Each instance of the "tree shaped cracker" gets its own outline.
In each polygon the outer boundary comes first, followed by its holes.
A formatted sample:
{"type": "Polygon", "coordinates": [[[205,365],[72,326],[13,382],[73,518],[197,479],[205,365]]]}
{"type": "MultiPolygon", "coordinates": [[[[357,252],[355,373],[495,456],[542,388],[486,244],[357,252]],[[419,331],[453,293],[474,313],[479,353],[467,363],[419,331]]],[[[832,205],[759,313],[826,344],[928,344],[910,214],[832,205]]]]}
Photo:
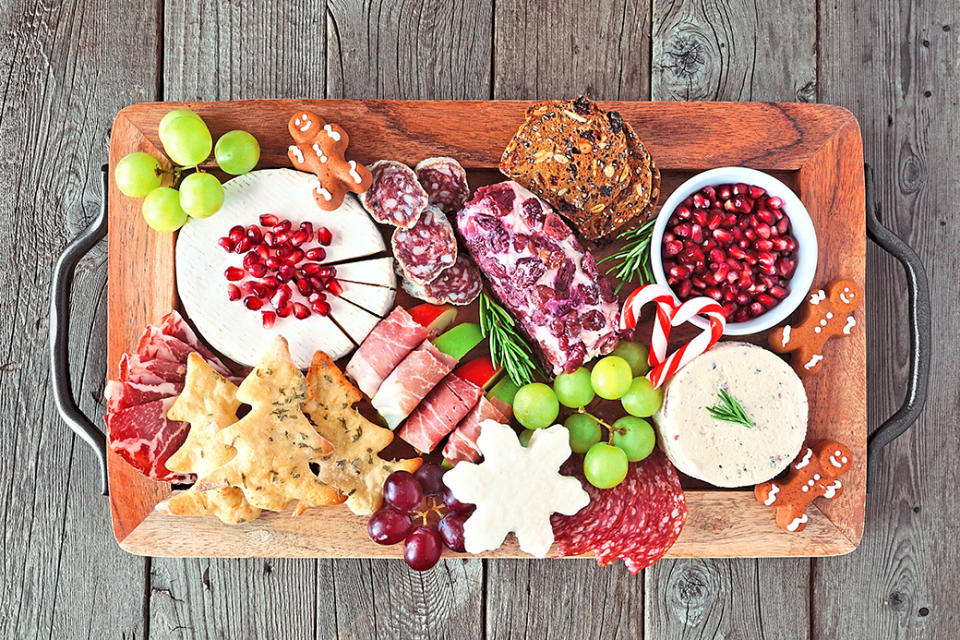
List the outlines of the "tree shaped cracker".
{"type": "Polygon", "coordinates": [[[333,452],[317,461],[319,479],[349,496],[345,504],[357,515],[370,515],[381,507],[384,479],[394,471],[404,470],[412,473],[420,467],[422,460],[418,458],[389,461],[380,458],[378,454],[393,440],[394,433],[365,419],[353,406],[362,399],[362,393],[351,384],[326,353],[317,351],[307,376],[308,397],[302,408],[314,424],[318,432],[334,446],[333,452]]]}
{"type": "Polygon", "coordinates": [[[325,484],[311,471],[309,464],[332,452],[331,444],[320,436],[301,411],[302,404],[306,398],[305,378],[291,359],[286,340],[278,335],[264,356],[239,387],[236,398],[252,407],[250,412],[237,422],[220,432],[221,441],[236,448],[236,457],[198,481],[198,488],[240,487],[250,505],[262,509],[281,511],[291,499],[308,506],[335,504],[342,500],[336,489],[325,484]]]}
{"type": "Polygon", "coordinates": [[[553,512],[572,516],[589,503],[589,497],[576,478],[561,475],[558,468],[571,454],[568,429],[560,425],[534,431],[526,448],[521,445],[513,429],[492,420],[482,422],[477,444],[485,459],[481,464],[461,462],[443,476],[443,481],[460,502],[476,504],[476,509],[463,526],[466,552],[477,553],[498,548],[509,532],[515,531],[521,550],[538,557],[545,557],[554,540],[550,517],[553,512]]]}
{"type": "Polygon", "coordinates": [[[235,487],[223,487],[200,492],[195,488],[175,494],[158,504],[156,508],[160,512],[179,516],[200,515],[214,515],[226,524],[233,525],[251,521],[259,517],[261,510],[249,504],[246,499],[242,490],[235,487]]]}
{"type": "Polygon", "coordinates": [[[365,192],[371,185],[372,175],[366,167],[352,160],[348,161],[343,157],[350,140],[345,131],[335,124],[327,123],[315,113],[302,111],[295,114],[288,123],[288,129],[296,144],[288,147],[288,156],[296,169],[316,173],[318,184],[314,191],[314,198],[320,208],[329,212],[340,207],[347,191],[359,194],[365,192]]]}

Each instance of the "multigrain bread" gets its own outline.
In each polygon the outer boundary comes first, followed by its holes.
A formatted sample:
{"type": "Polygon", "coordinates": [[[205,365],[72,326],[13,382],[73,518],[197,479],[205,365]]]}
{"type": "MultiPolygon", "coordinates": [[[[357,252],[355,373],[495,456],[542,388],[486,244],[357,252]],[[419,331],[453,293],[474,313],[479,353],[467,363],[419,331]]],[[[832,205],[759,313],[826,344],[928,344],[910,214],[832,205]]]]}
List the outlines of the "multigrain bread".
{"type": "Polygon", "coordinates": [[[660,175],[653,160],[632,129],[616,111],[604,111],[583,95],[572,101],[552,101],[540,103],[527,110],[526,119],[505,149],[500,162],[502,172],[546,200],[574,224],[581,235],[592,240],[610,239],[614,232],[631,222],[639,224],[651,217],[660,187],[660,175]]]}

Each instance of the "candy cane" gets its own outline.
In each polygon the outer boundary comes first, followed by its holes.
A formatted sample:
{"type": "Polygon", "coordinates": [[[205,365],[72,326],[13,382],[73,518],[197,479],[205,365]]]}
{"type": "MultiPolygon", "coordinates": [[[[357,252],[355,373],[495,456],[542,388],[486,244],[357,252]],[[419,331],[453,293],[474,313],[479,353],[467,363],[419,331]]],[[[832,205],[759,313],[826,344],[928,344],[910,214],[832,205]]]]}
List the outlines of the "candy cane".
{"type": "Polygon", "coordinates": [[[666,356],[667,340],[672,316],[676,308],[674,295],[667,287],[655,284],[649,284],[636,289],[629,295],[624,304],[620,324],[622,329],[631,329],[636,326],[642,307],[651,302],[657,303],[657,318],[653,325],[649,355],[649,363],[652,368],[659,365],[666,356]]]}
{"type": "Polygon", "coordinates": [[[705,352],[717,342],[722,335],[725,327],[725,317],[722,307],[711,298],[699,297],[688,300],[675,309],[671,322],[671,326],[678,326],[686,322],[696,315],[707,316],[711,325],[688,343],[682,346],[653,368],[647,375],[654,388],[659,388],[664,382],[681,368],[695,358],[705,352]]]}

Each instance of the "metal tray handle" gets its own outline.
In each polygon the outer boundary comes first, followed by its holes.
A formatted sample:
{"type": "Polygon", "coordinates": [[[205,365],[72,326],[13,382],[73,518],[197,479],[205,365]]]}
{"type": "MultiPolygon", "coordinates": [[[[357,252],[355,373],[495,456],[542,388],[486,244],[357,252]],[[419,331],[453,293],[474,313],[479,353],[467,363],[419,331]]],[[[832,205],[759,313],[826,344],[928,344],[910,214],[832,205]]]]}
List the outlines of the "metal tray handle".
{"type": "Polygon", "coordinates": [[[71,430],[93,449],[99,465],[102,495],[108,495],[108,490],[105,435],[78,407],[72,393],[68,349],[70,311],[69,306],[70,292],[76,266],[82,257],[98,242],[106,236],[108,215],[108,169],[105,164],[102,169],[102,199],[100,212],[96,219],[66,247],[56,263],[52,281],[49,331],[50,337],[50,362],[55,403],[60,414],[71,430]]]}
{"type": "Polygon", "coordinates": [[[897,235],[881,223],[877,216],[874,189],[874,173],[871,165],[865,165],[866,205],[866,220],[868,237],[893,256],[903,265],[907,278],[909,306],[910,361],[907,391],[901,407],[869,436],[867,451],[867,492],[871,490],[876,478],[876,466],[880,450],[904,433],[918,419],[926,400],[931,361],[931,307],[928,281],[925,269],[917,253],[897,235]]]}

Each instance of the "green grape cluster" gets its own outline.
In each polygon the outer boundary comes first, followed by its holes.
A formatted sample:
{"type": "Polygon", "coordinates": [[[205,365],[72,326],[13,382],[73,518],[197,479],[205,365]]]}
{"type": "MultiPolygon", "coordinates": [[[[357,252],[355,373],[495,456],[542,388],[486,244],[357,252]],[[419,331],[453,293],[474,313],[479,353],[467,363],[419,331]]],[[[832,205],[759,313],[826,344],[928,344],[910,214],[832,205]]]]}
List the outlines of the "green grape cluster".
{"type": "Polygon", "coordinates": [[[174,109],[165,114],[158,126],[158,134],[165,152],[175,167],[171,170],[164,170],[157,158],[146,152],[134,152],[122,157],[114,169],[114,179],[121,192],[130,197],[143,198],[142,215],[149,226],[156,231],[175,231],[185,224],[188,217],[205,218],[217,212],[223,204],[224,194],[222,185],[217,177],[197,168],[213,152],[219,168],[229,175],[240,175],[253,169],[259,160],[260,148],[257,139],[247,131],[233,130],[221,136],[214,147],[209,129],[201,117],[190,109],[174,109]],[[190,168],[195,170],[181,179],[178,188],[162,185],[165,175],[171,175],[175,184],[184,170],[190,168]]]}

